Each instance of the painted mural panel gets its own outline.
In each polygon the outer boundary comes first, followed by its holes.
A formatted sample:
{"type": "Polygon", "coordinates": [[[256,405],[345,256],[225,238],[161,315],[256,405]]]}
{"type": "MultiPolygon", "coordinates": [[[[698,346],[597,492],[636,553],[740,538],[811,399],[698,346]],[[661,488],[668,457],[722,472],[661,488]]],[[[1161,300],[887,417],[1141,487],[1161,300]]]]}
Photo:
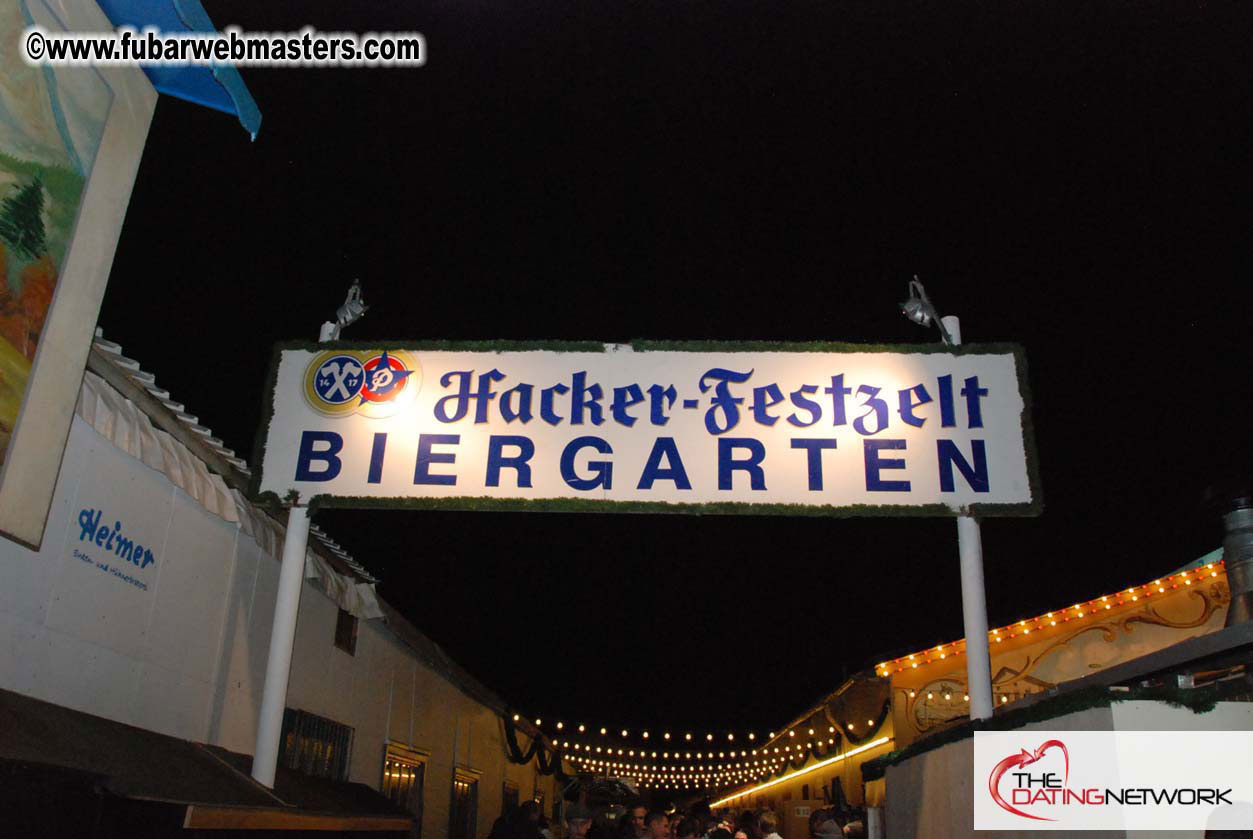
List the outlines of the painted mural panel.
{"type": "MultiPolygon", "coordinates": [[[[137,67],[28,67],[19,49],[0,46],[0,534],[36,550],[41,543],[97,316],[156,101],[156,92],[137,67]]],[[[92,0],[0,0],[0,45],[17,45],[24,29],[33,25],[52,32],[101,32],[113,26],[92,0]]]]}
{"type": "MultiPolygon", "coordinates": [[[[99,146],[113,93],[103,79],[91,68],[32,67],[24,63],[18,50],[0,50],[0,315],[0,467],[4,462],[26,391],[35,356],[79,212],[83,191],[99,146]]],[[[0,4],[0,43],[16,44],[23,28],[55,18],[50,9],[37,0],[0,4]]]]}

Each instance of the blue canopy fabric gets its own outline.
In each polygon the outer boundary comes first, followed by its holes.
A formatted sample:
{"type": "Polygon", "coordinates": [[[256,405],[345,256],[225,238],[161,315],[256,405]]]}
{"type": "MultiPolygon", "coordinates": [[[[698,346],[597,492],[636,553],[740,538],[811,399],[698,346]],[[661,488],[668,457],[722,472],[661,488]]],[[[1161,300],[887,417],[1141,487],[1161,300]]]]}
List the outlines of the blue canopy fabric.
{"type": "MultiPolygon", "coordinates": [[[[143,66],[142,69],[159,92],[234,115],[255,141],[261,122],[261,113],[237,70],[229,64],[214,64],[210,66],[143,66]]],[[[140,31],[150,27],[162,32],[213,32],[217,30],[198,0],[97,0],[101,9],[115,26],[128,26],[140,31]]]]}

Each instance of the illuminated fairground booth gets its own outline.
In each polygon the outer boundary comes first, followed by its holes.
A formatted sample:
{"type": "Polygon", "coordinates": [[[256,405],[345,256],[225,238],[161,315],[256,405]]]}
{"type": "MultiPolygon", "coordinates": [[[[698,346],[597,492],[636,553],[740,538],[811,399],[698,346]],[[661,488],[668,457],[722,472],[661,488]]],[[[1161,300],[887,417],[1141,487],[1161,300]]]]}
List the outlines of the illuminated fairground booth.
{"type": "Polygon", "coordinates": [[[1253,693],[1246,669],[1253,643],[1250,623],[1226,626],[1231,598],[1222,550],[1216,550],[1168,575],[1079,603],[1067,604],[988,631],[997,712],[992,719],[971,724],[963,638],[880,663],[848,680],[819,704],[798,716],[764,745],[772,766],[766,775],[727,789],[714,803],[731,808],[770,808],[783,815],[788,838],[807,836],[809,814],[817,808],[834,806],[855,818],[867,818],[869,835],[955,837],[973,832],[970,782],[953,784],[953,778],[971,778],[971,731],[1031,728],[1205,730],[1247,730],[1253,722],[1253,693]]]}

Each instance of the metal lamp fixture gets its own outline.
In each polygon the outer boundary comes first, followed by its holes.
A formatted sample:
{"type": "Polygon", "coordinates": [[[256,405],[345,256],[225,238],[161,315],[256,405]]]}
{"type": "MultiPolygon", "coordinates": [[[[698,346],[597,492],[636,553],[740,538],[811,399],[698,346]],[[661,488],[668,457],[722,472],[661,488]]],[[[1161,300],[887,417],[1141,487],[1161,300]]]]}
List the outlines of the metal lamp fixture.
{"type": "Polygon", "coordinates": [[[921,283],[916,274],[914,279],[909,282],[908,287],[909,298],[904,302],[900,304],[901,311],[909,320],[925,328],[930,326],[934,321],[940,332],[944,345],[952,345],[953,342],[939,314],[927,296],[921,283]]]}
{"type": "Polygon", "coordinates": [[[343,328],[357,321],[368,310],[368,306],[362,301],[360,279],[354,281],[347,294],[345,301],[336,311],[336,318],[334,322],[327,321],[322,324],[319,341],[332,341],[338,339],[343,328]]]}
{"type": "Polygon", "coordinates": [[[344,303],[337,309],[336,316],[337,325],[342,328],[352,324],[362,316],[369,307],[361,300],[361,288],[359,279],[355,279],[351,286],[344,303]]]}

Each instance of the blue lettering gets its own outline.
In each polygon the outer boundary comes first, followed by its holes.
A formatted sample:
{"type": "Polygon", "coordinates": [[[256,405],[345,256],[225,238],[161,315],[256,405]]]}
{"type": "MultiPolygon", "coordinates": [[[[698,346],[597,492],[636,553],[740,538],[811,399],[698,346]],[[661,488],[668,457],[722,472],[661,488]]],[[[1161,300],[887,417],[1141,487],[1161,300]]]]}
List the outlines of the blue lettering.
{"type": "Polygon", "coordinates": [[[491,390],[492,382],[504,380],[505,376],[497,368],[479,376],[478,388],[474,398],[476,399],[475,424],[480,424],[488,422],[488,412],[490,400],[494,399],[497,394],[491,390]]]}
{"type": "Polygon", "coordinates": [[[387,437],[387,432],[375,432],[373,440],[367,478],[367,483],[376,484],[381,483],[382,470],[387,437]]]}
{"type": "Polygon", "coordinates": [[[476,393],[470,394],[470,381],[474,371],[453,371],[445,374],[440,380],[441,385],[447,388],[455,376],[459,381],[457,392],[437,401],[434,411],[436,419],[445,423],[457,422],[467,415],[470,400],[475,400],[475,424],[488,422],[489,402],[497,396],[491,389],[492,383],[503,380],[505,376],[496,368],[479,376],[476,393]],[[451,412],[446,406],[451,400],[454,406],[451,412]]]}
{"type": "Polygon", "coordinates": [[[508,424],[519,419],[524,425],[533,419],[532,409],[533,385],[526,383],[521,383],[501,394],[499,409],[502,417],[508,424]]]}
{"type": "Polygon", "coordinates": [[[591,490],[603,487],[607,490],[612,488],[613,463],[609,461],[589,461],[587,465],[593,475],[589,478],[579,478],[575,471],[575,457],[584,448],[591,448],[602,454],[612,454],[612,449],[609,443],[602,439],[594,436],[584,436],[573,439],[564,449],[560,461],[561,476],[569,486],[577,490],[591,490]]]}
{"type": "Polygon", "coordinates": [[[558,424],[562,421],[562,417],[556,414],[554,408],[553,403],[555,394],[564,394],[569,391],[569,387],[563,384],[557,384],[541,390],[541,418],[545,421],[554,426],[558,424]]]}
{"type": "Polygon", "coordinates": [[[939,397],[941,412],[941,426],[947,428],[956,426],[955,416],[953,387],[951,374],[938,377],[939,397]]]}
{"type": "Polygon", "coordinates": [[[763,470],[760,465],[766,455],[764,445],[758,440],[751,438],[719,438],[718,443],[718,490],[732,490],[732,473],[738,470],[747,471],[750,477],[750,488],[754,491],[762,491],[766,489],[763,470]],[[734,459],[733,454],[735,449],[746,449],[750,455],[745,459],[734,459]]]}
{"type": "Polygon", "coordinates": [[[979,381],[977,376],[965,378],[964,386],[960,392],[962,396],[966,397],[968,417],[968,428],[979,428],[983,427],[980,398],[988,395],[988,389],[979,387],[979,381]]]}
{"type": "Polygon", "coordinates": [[[925,418],[918,418],[913,411],[917,407],[931,402],[932,398],[921,383],[912,388],[904,389],[898,392],[900,416],[905,423],[915,427],[922,427],[925,423],[925,418]]]}
{"type": "Polygon", "coordinates": [[[754,388],[753,393],[752,411],[756,422],[763,425],[772,426],[777,422],[778,418],[768,414],[768,409],[783,402],[783,396],[777,384],[773,383],[765,386],[754,388]]]}
{"type": "Polygon", "coordinates": [[[699,389],[701,393],[707,392],[711,386],[706,382],[711,379],[716,382],[710,408],[706,412],[705,425],[710,434],[716,435],[724,433],[737,425],[739,420],[739,410],[737,406],[743,402],[743,397],[731,397],[728,383],[742,383],[748,381],[754,370],[743,373],[722,368],[711,368],[699,379],[699,389]]]}
{"type": "Polygon", "coordinates": [[[586,409],[592,425],[600,425],[604,423],[602,408],[599,402],[603,397],[603,390],[600,384],[594,382],[591,386],[586,385],[587,371],[578,371],[573,374],[572,380],[571,417],[571,425],[580,425],[584,423],[584,413],[586,409]]]}
{"type": "Polygon", "coordinates": [[[676,390],[672,384],[663,389],[659,384],[653,384],[648,389],[650,401],[650,423],[657,426],[663,426],[668,423],[669,417],[665,415],[665,410],[672,407],[677,397],[676,390]]]}
{"type": "Polygon", "coordinates": [[[636,422],[636,418],[627,413],[627,409],[643,401],[644,397],[641,389],[637,383],[628,386],[613,388],[613,401],[611,407],[611,414],[616,422],[630,428],[636,422]]]}
{"type": "Polygon", "coordinates": [[[881,388],[863,385],[858,388],[857,393],[867,397],[862,405],[870,409],[854,420],[853,426],[861,435],[870,436],[880,432],[887,426],[888,418],[888,407],[885,401],[877,397],[881,388]],[[876,418],[876,423],[873,432],[867,428],[866,420],[872,413],[876,418]]]}
{"type": "Polygon", "coordinates": [[[339,475],[343,463],[338,456],[343,447],[343,439],[340,434],[329,431],[315,431],[307,430],[302,433],[298,454],[295,473],[295,481],[330,481],[339,475]],[[313,465],[320,462],[326,465],[319,471],[313,471],[313,465]],[[326,447],[314,449],[319,445],[326,447]]]}
{"type": "Polygon", "coordinates": [[[464,418],[468,411],[470,396],[470,381],[474,371],[452,371],[445,374],[440,380],[441,386],[447,388],[454,377],[459,379],[458,389],[456,393],[444,397],[438,400],[434,408],[434,415],[437,420],[444,423],[456,422],[464,418]],[[451,412],[444,406],[451,401],[455,407],[451,412]]]}
{"type": "Polygon", "coordinates": [[[79,514],[78,521],[81,528],[80,541],[93,541],[96,530],[98,529],[102,514],[102,510],[84,509],[79,514]]]}
{"type": "Polygon", "coordinates": [[[842,373],[831,378],[832,386],[824,389],[824,393],[832,396],[833,416],[833,426],[846,424],[846,414],[845,397],[852,394],[851,388],[844,387],[844,377],[842,373]]]}
{"type": "Polygon", "coordinates": [[[816,385],[803,385],[790,395],[790,399],[795,406],[810,413],[810,419],[806,421],[800,419],[797,413],[792,413],[788,418],[788,422],[795,427],[807,427],[817,423],[821,415],[821,408],[818,403],[805,397],[805,394],[815,393],[818,389],[816,385]]]}
{"type": "Polygon", "coordinates": [[[535,451],[534,442],[525,436],[514,436],[492,435],[489,440],[486,475],[486,486],[495,487],[500,486],[500,470],[505,467],[514,469],[517,474],[517,488],[532,488],[531,473],[529,462],[535,451]],[[503,454],[503,446],[516,447],[520,452],[515,455],[507,457],[503,454]]]}
{"type": "Polygon", "coordinates": [[[413,484],[418,485],[456,485],[456,475],[431,474],[430,470],[431,464],[444,463],[455,463],[455,452],[433,452],[432,447],[436,445],[458,445],[460,437],[458,434],[419,434],[416,463],[413,484]]]}
{"type": "Polygon", "coordinates": [[[904,459],[882,459],[878,453],[882,450],[906,450],[906,440],[902,439],[864,440],[865,475],[867,491],[889,491],[908,492],[911,488],[910,481],[899,481],[885,480],[880,477],[881,470],[892,469],[905,469],[904,459]]]}
{"type": "Polygon", "coordinates": [[[673,437],[657,437],[641,475],[637,489],[646,490],[652,489],[654,482],[658,480],[674,480],[676,490],[690,490],[692,487],[673,437]],[[664,469],[661,464],[663,456],[668,464],[664,469]]]}
{"type": "Polygon", "coordinates": [[[972,490],[981,493],[990,492],[990,484],[987,463],[985,444],[984,440],[971,440],[972,455],[974,462],[973,466],[964,458],[956,443],[951,440],[941,439],[936,441],[939,466],[940,487],[943,492],[955,492],[955,484],[952,467],[956,466],[972,490]]]}
{"type": "Polygon", "coordinates": [[[808,487],[809,491],[820,491],[824,489],[821,453],[826,449],[835,450],[837,446],[837,439],[819,439],[793,438],[790,445],[794,449],[803,449],[807,450],[808,487]]]}

